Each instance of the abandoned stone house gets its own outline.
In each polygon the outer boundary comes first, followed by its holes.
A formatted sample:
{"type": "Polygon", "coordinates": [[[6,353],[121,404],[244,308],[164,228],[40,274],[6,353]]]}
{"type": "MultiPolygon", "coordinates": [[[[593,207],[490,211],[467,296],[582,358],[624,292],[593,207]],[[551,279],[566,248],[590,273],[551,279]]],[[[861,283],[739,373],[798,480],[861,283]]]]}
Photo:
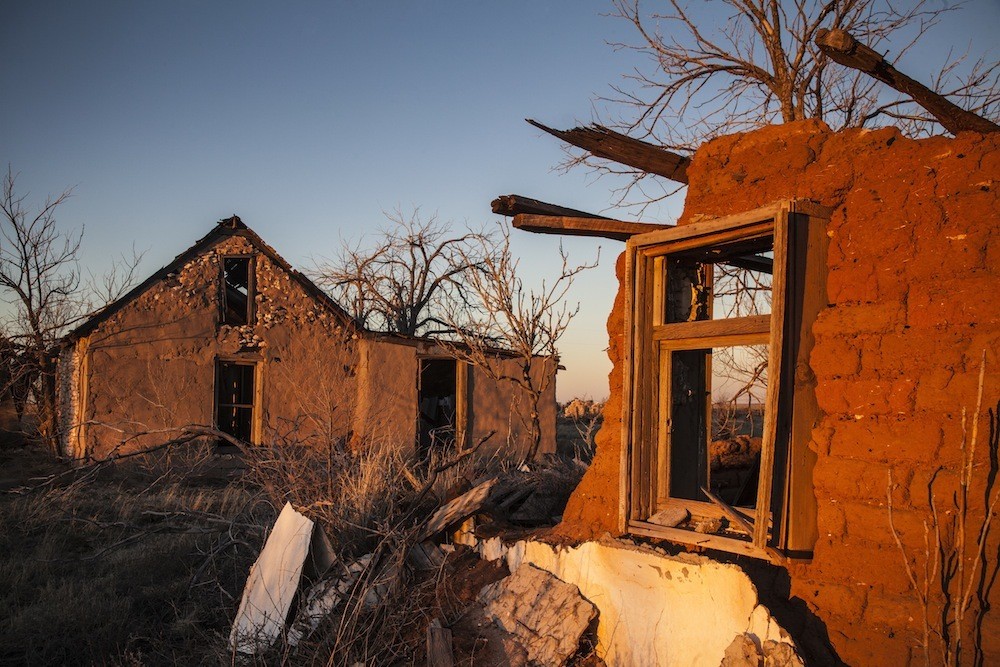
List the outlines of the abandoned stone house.
{"type": "MultiPolygon", "coordinates": [[[[118,301],[71,332],[63,341],[59,363],[62,447],[66,456],[78,459],[132,451],[163,441],[184,425],[212,426],[249,443],[321,444],[360,438],[380,438],[424,455],[432,447],[474,442],[495,430],[482,452],[526,446],[530,407],[511,383],[494,381],[483,371],[457,359],[455,353],[432,339],[378,334],[362,329],[314,283],[294,269],[235,216],[220,222],[205,236],[118,301]]],[[[540,406],[542,432],[539,453],[555,452],[555,361],[539,357],[535,371],[552,375],[540,406]]],[[[494,363],[511,365],[515,361],[498,355],[494,363]]]]}
{"type": "MultiPolygon", "coordinates": [[[[963,632],[967,658],[980,649],[986,665],[1000,662],[1000,616],[984,613],[1000,601],[993,582],[999,566],[1000,533],[987,529],[979,547],[996,473],[996,427],[988,428],[987,410],[1000,400],[1000,133],[908,139],[895,129],[832,131],[820,121],[804,121],[713,139],[679,165],[674,178],[688,184],[684,210],[676,226],[620,222],[513,196],[496,200],[494,209],[515,216],[513,225],[530,231],[598,236],[628,241],[616,267],[621,287],[607,323],[613,367],[595,459],[571,498],[555,535],[581,544],[582,563],[545,551],[536,561],[626,615],[627,605],[614,599],[637,579],[638,560],[618,546],[614,557],[584,548],[603,535],[627,536],[676,554],[692,550],[708,558],[679,554],[672,584],[660,560],[647,579],[664,592],[678,587],[677,570],[699,584],[631,616],[634,626],[656,626],[659,638],[639,650],[622,639],[624,623],[598,630],[604,658],[624,664],[639,655],[652,664],[716,664],[732,638],[716,628],[747,627],[724,607],[729,599],[713,562],[739,565],[809,664],[923,665],[923,619],[928,618],[930,638],[963,632]],[[942,560],[953,552],[958,482],[978,406],[978,443],[967,510],[967,564],[981,551],[982,569],[975,580],[943,589],[930,498],[938,509],[942,560]],[[740,420],[762,411],[763,418],[725,433],[716,410],[727,382],[721,365],[757,351],[767,370],[753,376],[740,420]],[[734,315],[713,287],[731,267],[743,268],[767,292],[754,311],[734,315]],[[701,597],[715,599],[710,622],[694,628],[686,619],[690,609],[701,608],[701,597]],[[948,620],[967,588],[972,594],[963,628],[948,620]],[[726,439],[750,444],[750,456],[726,461],[726,439]],[[928,578],[928,602],[918,602],[917,594],[928,578]]],[[[629,142],[625,164],[670,162],[656,147],[608,132],[586,146],[581,129],[552,133],[599,156],[615,159],[613,141],[629,142]]]]}

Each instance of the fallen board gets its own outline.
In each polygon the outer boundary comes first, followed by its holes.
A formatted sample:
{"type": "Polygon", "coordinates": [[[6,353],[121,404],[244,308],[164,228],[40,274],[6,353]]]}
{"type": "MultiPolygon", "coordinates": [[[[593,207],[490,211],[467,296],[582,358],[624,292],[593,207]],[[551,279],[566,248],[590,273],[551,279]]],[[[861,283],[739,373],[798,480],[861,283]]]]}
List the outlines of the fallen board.
{"type": "Polygon", "coordinates": [[[234,651],[251,656],[262,649],[273,645],[283,630],[294,598],[299,588],[304,563],[308,555],[313,534],[314,522],[285,504],[257,560],[251,568],[240,605],[230,636],[230,646],[234,651]]]}

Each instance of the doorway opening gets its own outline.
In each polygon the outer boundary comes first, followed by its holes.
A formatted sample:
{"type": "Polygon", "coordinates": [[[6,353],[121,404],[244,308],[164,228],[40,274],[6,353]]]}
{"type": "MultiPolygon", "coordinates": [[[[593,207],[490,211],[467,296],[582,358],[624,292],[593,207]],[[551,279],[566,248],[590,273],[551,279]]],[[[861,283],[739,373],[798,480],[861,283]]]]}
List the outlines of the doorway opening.
{"type": "Polygon", "coordinates": [[[417,446],[419,459],[427,462],[433,454],[439,454],[454,448],[457,437],[459,410],[457,384],[458,364],[455,359],[428,358],[420,360],[418,396],[418,441],[417,446]]]}

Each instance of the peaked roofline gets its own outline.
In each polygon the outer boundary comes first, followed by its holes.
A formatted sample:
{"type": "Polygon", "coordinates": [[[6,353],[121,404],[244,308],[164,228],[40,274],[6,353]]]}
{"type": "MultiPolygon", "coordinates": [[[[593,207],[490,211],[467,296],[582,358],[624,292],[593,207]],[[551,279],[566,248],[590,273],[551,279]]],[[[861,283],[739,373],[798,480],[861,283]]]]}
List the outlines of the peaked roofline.
{"type": "Polygon", "coordinates": [[[74,341],[91,333],[101,324],[156,284],[222,239],[239,236],[246,238],[261,252],[279,266],[311,296],[344,324],[361,333],[365,331],[332,298],[310,279],[294,268],[257,234],[243,223],[238,216],[234,215],[229,218],[220,220],[212,230],[175,258],[117,300],[108,305],[63,337],[63,343],[74,341]]]}

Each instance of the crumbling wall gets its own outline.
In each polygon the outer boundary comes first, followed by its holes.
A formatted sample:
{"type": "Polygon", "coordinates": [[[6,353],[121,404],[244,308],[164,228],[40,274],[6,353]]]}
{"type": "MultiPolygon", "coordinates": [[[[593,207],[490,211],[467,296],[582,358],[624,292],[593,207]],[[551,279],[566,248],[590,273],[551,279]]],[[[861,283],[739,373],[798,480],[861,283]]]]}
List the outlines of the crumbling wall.
{"type": "MultiPolygon", "coordinates": [[[[1000,137],[964,133],[955,138],[906,139],[896,129],[832,133],[822,122],[806,121],[715,139],[697,151],[689,171],[690,184],[680,224],[750,210],[781,199],[808,198],[834,209],[829,225],[828,306],[817,319],[811,365],[818,379],[817,398],[824,415],[814,430],[811,446],[820,457],[813,472],[820,534],[811,564],[790,567],[792,594],[804,600],[826,625],[830,640],[843,659],[850,664],[895,665],[924,660],[918,645],[922,612],[914,600],[901,555],[890,532],[886,493],[892,470],[894,521],[909,555],[924,553],[924,522],[930,519],[927,484],[939,465],[948,468],[939,478],[942,503],[961,455],[963,409],[974,410],[980,360],[986,354],[985,409],[1000,400],[1000,280],[1000,221],[997,193],[1000,182],[1000,137]]],[[[621,420],[622,303],[620,294],[610,319],[611,393],[594,463],[569,503],[560,532],[579,539],[618,531],[621,420]]],[[[1000,622],[993,613],[984,626],[988,662],[1000,656],[1000,622]]],[[[977,474],[984,477],[989,469],[982,425],[977,474]]],[[[982,515],[982,493],[972,512],[982,515]]]]}
{"type": "MultiPolygon", "coordinates": [[[[540,568],[579,588],[580,594],[599,609],[596,653],[609,665],[642,665],[673,666],[727,664],[722,659],[735,638],[745,635],[759,647],[768,642],[785,644],[794,656],[794,642],[758,600],[757,591],[746,574],[736,566],[689,554],[674,556],[619,540],[589,541],[577,547],[561,548],[540,541],[524,540],[507,546],[497,537],[480,543],[478,550],[488,560],[505,559],[512,573],[526,563],[540,568]]],[[[799,660],[766,664],[799,665],[799,660]]]]}
{"type": "MultiPolygon", "coordinates": [[[[403,443],[416,443],[418,363],[420,357],[453,357],[447,347],[413,339],[375,338],[361,341],[362,356],[358,369],[360,386],[369,388],[359,394],[355,419],[356,429],[385,435],[403,443]]],[[[474,444],[494,432],[478,453],[485,458],[498,452],[515,456],[526,450],[530,418],[531,402],[520,388],[506,380],[495,380],[485,370],[469,365],[468,370],[469,396],[471,406],[468,412],[469,441],[474,444]]],[[[542,435],[538,455],[555,453],[556,411],[555,360],[538,358],[533,363],[534,380],[540,387],[542,373],[552,374],[540,399],[538,408],[542,435]]],[[[520,373],[520,362],[515,359],[501,359],[495,372],[517,378],[520,373]]]]}
{"type": "Polygon", "coordinates": [[[213,424],[216,359],[221,358],[253,361],[260,364],[261,438],[268,441],[305,441],[348,431],[356,389],[352,369],[356,361],[352,332],[244,237],[226,237],[112,315],[89,335],[85,404],[87,453],[101,457],[135,434],[157,430],[155,434],[130,439],[119,453],[165,440],[175,428],[189,424],[213,424]],[[217,325],[221,255],[250,254],[255,256],[256,323],[242,327],[217,325]]]}

